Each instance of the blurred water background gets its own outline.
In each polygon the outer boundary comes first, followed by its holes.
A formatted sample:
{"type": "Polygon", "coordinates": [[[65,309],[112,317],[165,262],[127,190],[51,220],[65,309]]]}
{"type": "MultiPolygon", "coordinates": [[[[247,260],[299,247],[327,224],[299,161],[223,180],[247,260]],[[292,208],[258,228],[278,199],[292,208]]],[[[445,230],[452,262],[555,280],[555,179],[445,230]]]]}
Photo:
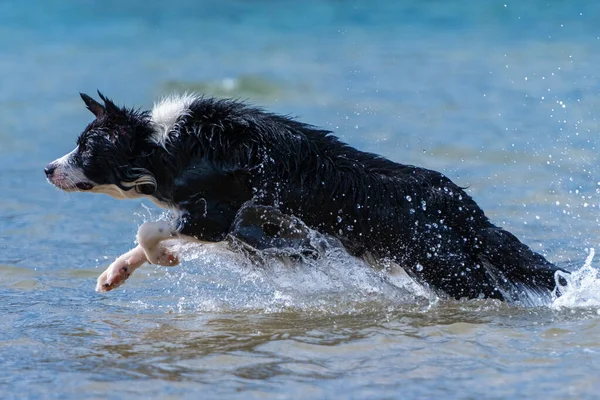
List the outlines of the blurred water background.
{"type": "Polygon", "coordinates": [[[591,249],[600,243],[600,157],[598,153],[600,104],[600,3],[592,0],[554,1],[399,0],[393,1],[289,0],[57,1],[31,2],[3,0],[0,9],[0,398],[237,398],[241,399],[394,398],[597,398],[600,387],[600,285],[594,259],[581,269],[591,249]],[[577,273],[568,295],[543,306],[507,305],[492,301],[453,301],[436,299],[408,280],[391,279],[338,251],[317,265],[271,265],[258,270],[239,257],[212,246],[190,250],[182,266],[172,269],[149,266],[138,271],[123,288],[103,296],[94,292],[95,278],[115,257],[131,247],[138,225],[161,214],[151,203],[59,192],[44,181],[43,165],[73,149],[77,135],[91,119],[77,92],[93,94],[97,88],[121,104],[149,108],[160,95],[187,90],[242,99],[335,131],[345,142],[399,161],[439,170],[467,189],[496,224],[504,226],[549,259],[577,273]]]}

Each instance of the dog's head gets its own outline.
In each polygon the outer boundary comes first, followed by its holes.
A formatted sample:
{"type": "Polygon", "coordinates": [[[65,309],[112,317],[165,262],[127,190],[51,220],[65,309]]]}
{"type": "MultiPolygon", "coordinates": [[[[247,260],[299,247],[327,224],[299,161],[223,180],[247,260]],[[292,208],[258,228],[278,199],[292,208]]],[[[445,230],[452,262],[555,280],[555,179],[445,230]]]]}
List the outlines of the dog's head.
{"type": "Polygon", "coordinates": [[[87,107],[95,116],[95,120],[86,127],[77,140],[77,145],[73,151],[47,165],[45,169],[46,176],[50,183],[65,191],[87,191],[107,194],[119,199],[140,197],[145,194],[151,194],[156,188],[156,182],[152,174],[147,171],[141,162],[152,150],[147,139],[151,132],[148,113],[118,107],[110,100],[98,92],[103,105],[82,92],[81,97],[87,107]]]}

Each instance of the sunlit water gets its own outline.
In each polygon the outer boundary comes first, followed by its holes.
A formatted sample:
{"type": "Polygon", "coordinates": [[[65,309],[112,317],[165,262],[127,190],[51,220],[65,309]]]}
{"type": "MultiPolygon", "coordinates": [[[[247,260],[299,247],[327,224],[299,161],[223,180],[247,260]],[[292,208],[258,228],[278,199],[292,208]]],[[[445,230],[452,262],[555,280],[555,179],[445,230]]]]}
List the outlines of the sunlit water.
{"type": "Polygon", "coordinates": [[[49,0],[35,7],[27,2],[0,2],[0,362],[1,398],[416,398],[597,398],[600,388],[600,278],[592,248],[599,249],[600,176],[598,151],[600,2],[497,1],[228,1],[62,2],[49,0]],[[122,104],[150,107],[154,99],[173,90],[197,90],[240,98],[336,131],[347,143],[395,160],[439,170],[469,191],[496,224],[504,226],[546,257],[573,272],[562,297],[545,303],[505,304],[494,301],[449,301],[437,297],[402,274],[389,275],[373,269],[333,247],[320,261],[293,264],[272,260],[261,266],[220,246],[185,248],[185,262],[178,268],[144,267],[121,288],[104,296],[93,292],[96,276],[120,253],[130,248],[138,225],[161,214],[150,203],[120,202],[106,197],[58,192],[44,181],[43,165],[73,149],[75,137],[91,117],[80,102],[78,92],[92,93],[98,88],[122,104]]]}

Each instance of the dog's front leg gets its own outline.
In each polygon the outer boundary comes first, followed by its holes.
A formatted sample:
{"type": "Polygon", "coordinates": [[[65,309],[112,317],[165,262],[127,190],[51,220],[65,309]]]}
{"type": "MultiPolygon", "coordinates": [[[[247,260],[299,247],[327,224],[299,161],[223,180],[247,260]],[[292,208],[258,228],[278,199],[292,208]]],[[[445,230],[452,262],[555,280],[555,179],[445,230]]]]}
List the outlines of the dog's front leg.
{"type": "Polygon", "coordinates": [[[101,292],[106,292],[116,288],[123,284],[126,279],[138,268],[148,261],[142,246],[138,246],[128,252],[120,256],[101,274],[97,280],[96,291],[101,292]]]}
{"type": "Polygon", "coordinates": [[[166,221],[157,221],[155,222],[147,222],[141,225],[137,234],[137,241],[142,248],[146,256],[147,260],[151,263],[164,266],[175,266],[179,264],[179,259],[166,245],[160,242],[170,239],[180,238],[179,233],[173,228],[172,224],[166,221]]]}
{"type": "Polygon", "coordinates": [[[147,262],[165,266],[174,266],[179,264],[179,259],[162,241],[179,237],[177,233],[167,221],[158,221],[156,222],[149,222],[142,224],[138,230],[137,236],[138,246],[126,253],[118,257],[100,276],[97,281],[96,291],[101,292],[106,292],[121,286],[124,282],[135,270],[147,262]]]}

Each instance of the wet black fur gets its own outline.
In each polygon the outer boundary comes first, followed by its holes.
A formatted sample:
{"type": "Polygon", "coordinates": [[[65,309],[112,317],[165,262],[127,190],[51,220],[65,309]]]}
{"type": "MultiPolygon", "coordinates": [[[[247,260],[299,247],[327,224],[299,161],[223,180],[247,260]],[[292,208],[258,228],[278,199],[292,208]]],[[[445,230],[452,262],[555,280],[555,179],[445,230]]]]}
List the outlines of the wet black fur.
{"type": "Polygon", "coordinates": [[[398,164],[377,155],[359,151],[340,141],[330,132],[230,100],[200,98],[193,102],[190,114],[181,118],[163,147],[150,139],[154,129],[148,113],[117,107],[103,96],[105,113],[94,109],[98,103],[82,95],[88,106],[99,117],[87,127],[78,141],[81,162],[87,176],[96,183],[114,183],[127,190],[121,183],[149,173],[155,177],[156,185],[143,185],[133,188],[185,212],[180,222],[180,233],[208,241],[221,241],[232,231],[237,214],[246,202],[299,218],[312,229],[338,238],[349,252],[358,256],[368,253],[378,258],[393,260],[419,280],[453,297],[517,299],[523,287],[548,295],[555,286],[554,274],[558,268],[530,249],[509,232],[493,225],[469,195],[441,173],[409,165],[398,164]]]}

